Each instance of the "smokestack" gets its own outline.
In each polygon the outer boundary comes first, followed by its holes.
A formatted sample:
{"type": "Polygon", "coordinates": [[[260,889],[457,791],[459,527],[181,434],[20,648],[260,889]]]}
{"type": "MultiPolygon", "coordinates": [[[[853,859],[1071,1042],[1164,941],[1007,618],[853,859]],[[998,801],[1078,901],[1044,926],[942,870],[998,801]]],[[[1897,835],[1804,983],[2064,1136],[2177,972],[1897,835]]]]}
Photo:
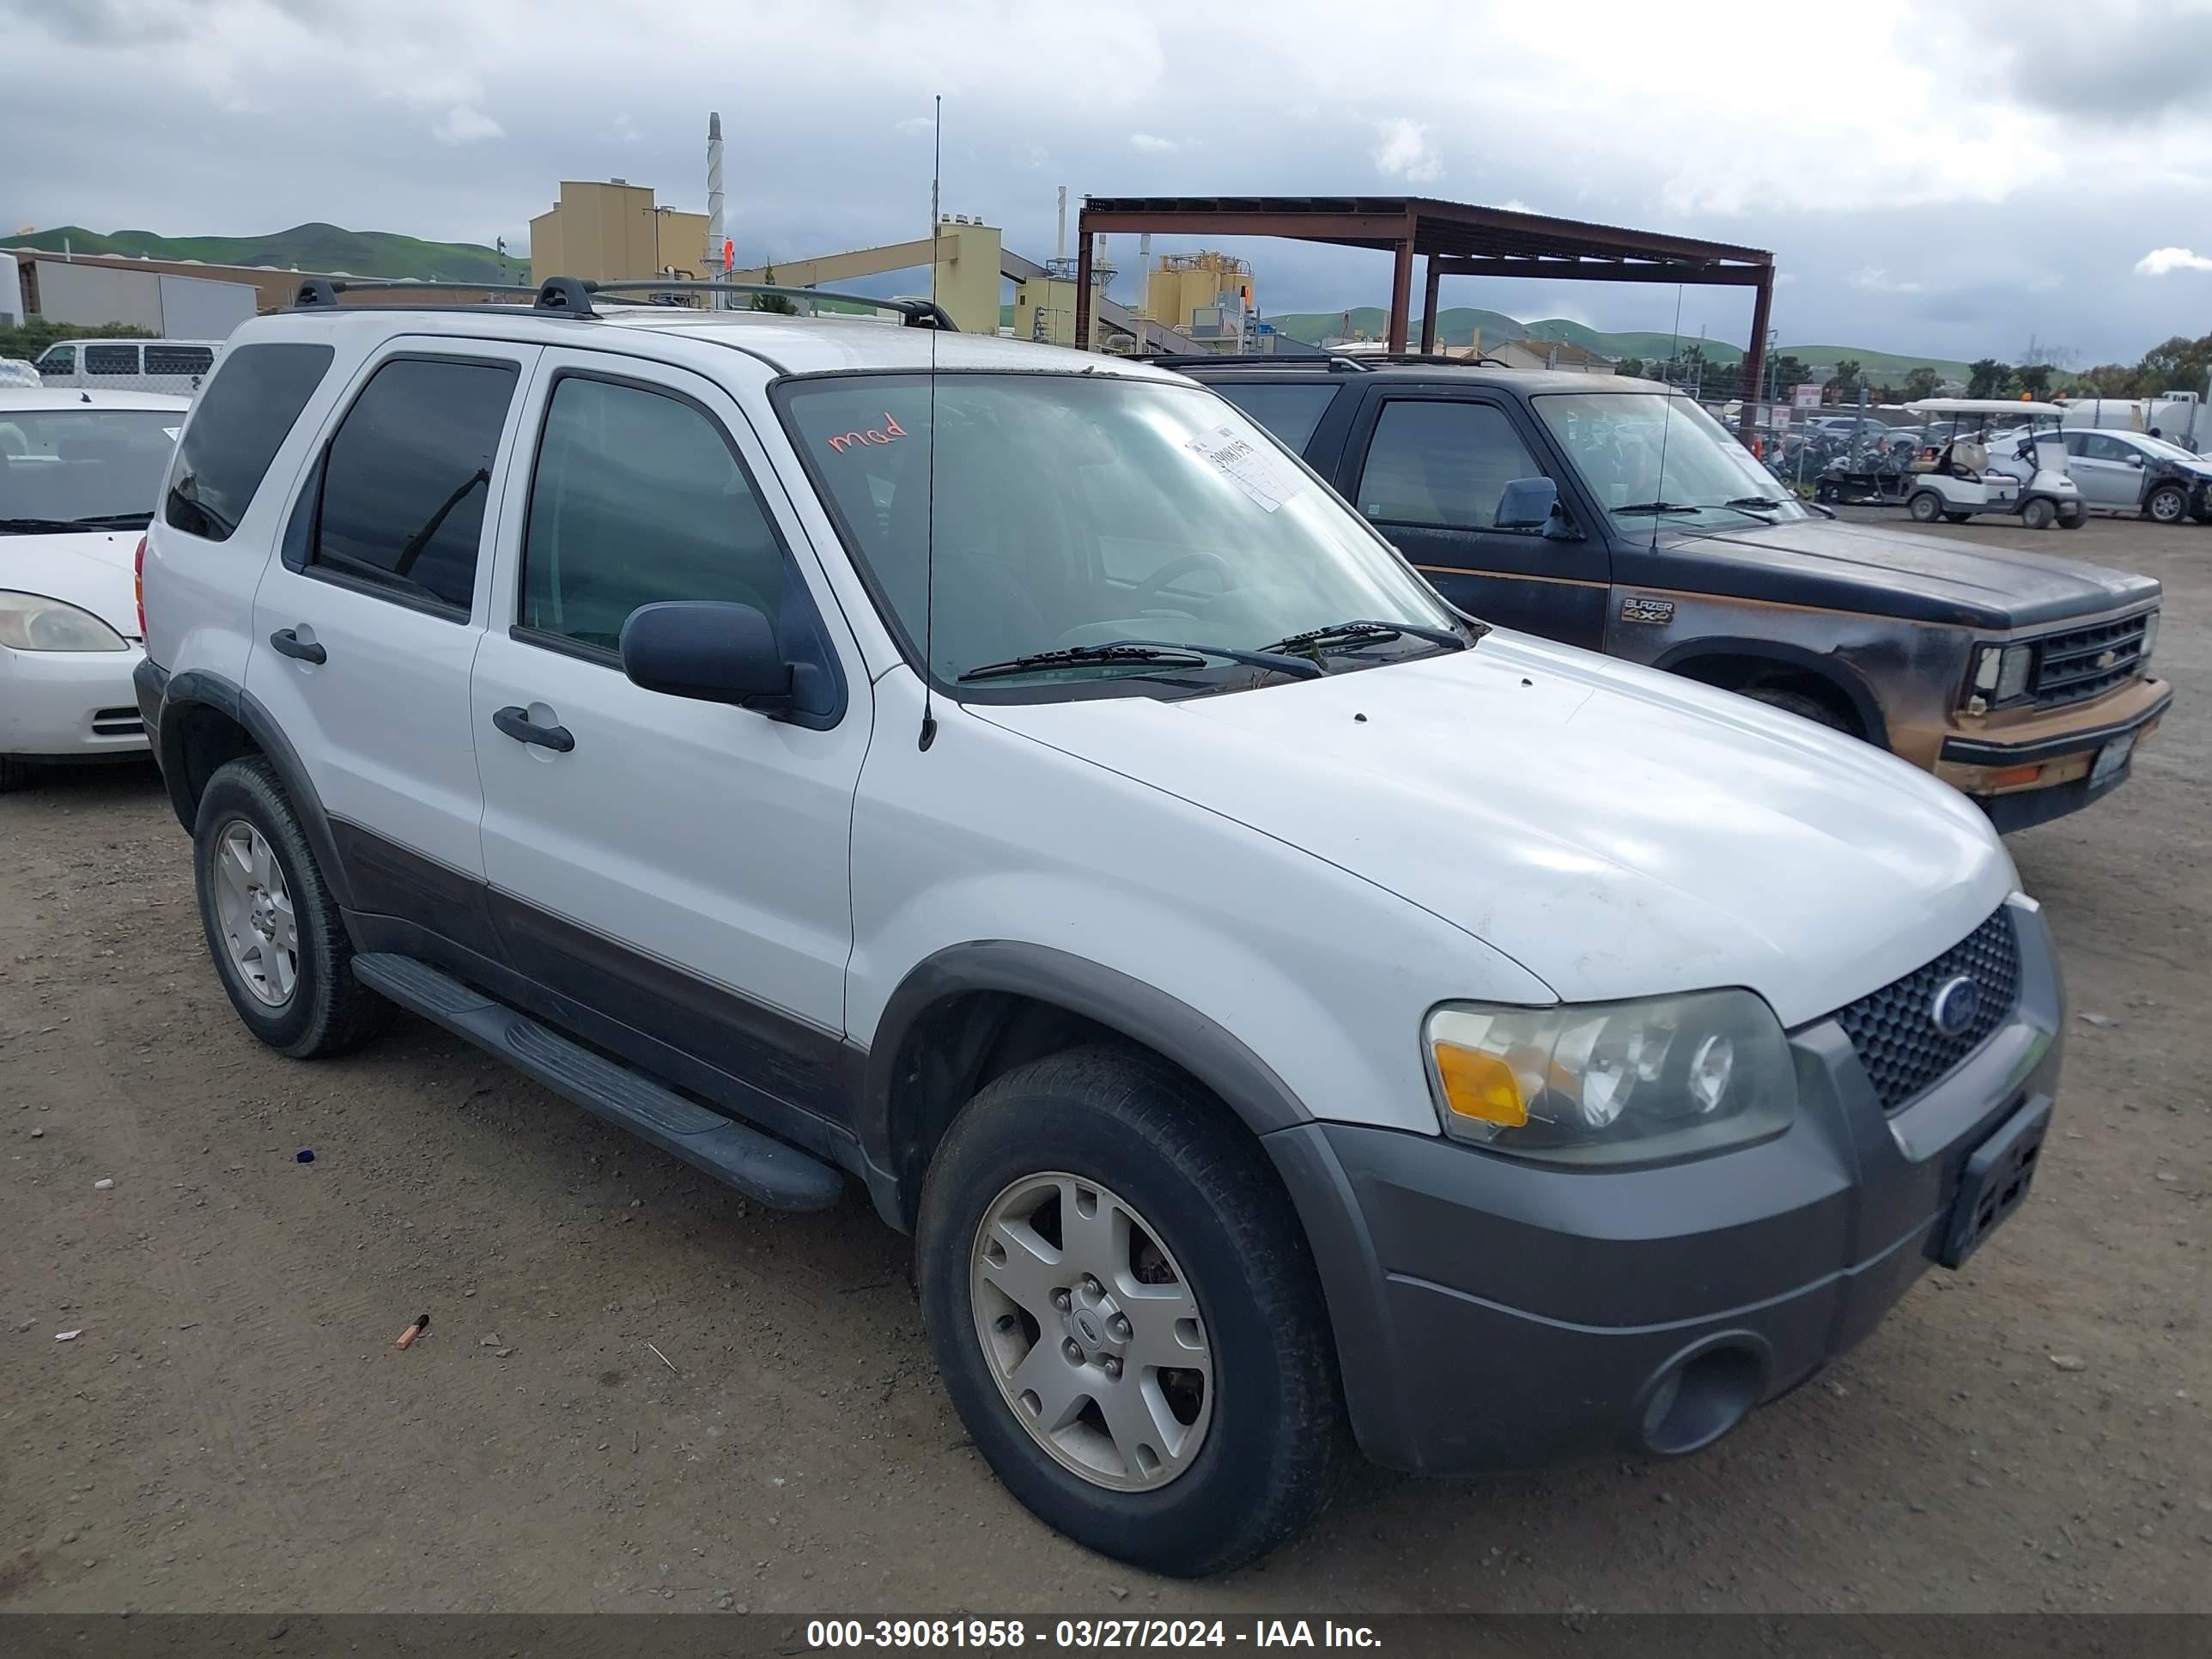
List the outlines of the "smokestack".
{"type": "MultiPolygon", "coordinates": [[[[722,249],[725,238],[723,174],[723,142],[719,112],[710,112],[707,148],[707,188],[708,207],[707,242],[703,270],[712,281],[722,269],[722,249]]],[[[711,296],[713,308],[725,308],[730,296],[718,294],[711,296]]]]}
{"type": "Polygon", "coordinates": [[[1058,204],[1054,258],[1056,262],[1065,258],[1066,222],[1067,202],[1067,187],[1063,185],[1058,188],[1058,204]]]}

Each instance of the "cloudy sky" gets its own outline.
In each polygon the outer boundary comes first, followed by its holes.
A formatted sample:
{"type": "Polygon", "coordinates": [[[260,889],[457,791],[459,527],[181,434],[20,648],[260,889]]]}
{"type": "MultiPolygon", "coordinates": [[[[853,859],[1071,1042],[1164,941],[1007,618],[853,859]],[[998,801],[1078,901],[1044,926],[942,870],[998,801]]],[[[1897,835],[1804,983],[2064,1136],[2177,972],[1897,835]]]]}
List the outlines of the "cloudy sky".
{"type": "MultiPolygon", "coordinates": [[[[720,109],[729,141],[728,198],[742,263],[905,239],[927,229],[931,94],[945,94],[945,206],[1004,225],[1010,247],[1049,255],[1056,185],[1100,194],[1417,193],[1706,236],[1776,249],[1784,274],[1774,318],[1784,343],[1838,343],[1949,356],[2019,358],[2032,337],[2083,362],[2133,358],[2170,334],[2212,331],[2212,0],[2100,0],[2019,7],[1860,0],[1838,7],[1705,0],[1276,0],[1259,8],[1110,0],[1078,8],[1043,0],[668,0],[641,8],[592,0],[0,0],[9,73],[0,114],[0,230],[65,223],[180,234],[257,234],[307,220],[520,246],[562,176],[650,182],[668,204],[702,208],[705,112],[720,109]]],[[[1261,305],[1274,313],[1382,301],[1387,256],[1252,241],[1261,305]]],[[[1443,301],[1620,328],[1672,326],[1672,289],[1461,279],[1443,301]]],[[[1681,325],[1741,342],[1749,324],[1746,294],[1689,291],[1681,325]]]]}

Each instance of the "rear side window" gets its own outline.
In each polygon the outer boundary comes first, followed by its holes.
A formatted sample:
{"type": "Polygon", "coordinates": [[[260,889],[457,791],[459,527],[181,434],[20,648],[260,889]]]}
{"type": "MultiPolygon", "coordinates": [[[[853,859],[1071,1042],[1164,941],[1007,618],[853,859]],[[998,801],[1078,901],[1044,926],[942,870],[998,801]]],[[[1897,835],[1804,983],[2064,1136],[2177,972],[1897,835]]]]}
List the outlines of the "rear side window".
{"type": "Polygon", "coordinates": [[[1493,405],[1463,402],[1395,400],[1386,404],[1371,440],[1358,497],[1360,511],[1372,520],[1454,529],[1491,529],[1507,483],[1545,476],[1504,412],[1493,405]]]}
{"type": "Polygon", "coordinates": [[[332,347],[303,342],[246,344],[226,353],[220,370],[204,389],[187,428],[165,508],[165,522],[187,533],[217,541],[228,539],[246,511],[275,454],[334,359],[332,347]]]}
{"type": "Polygon", "coordinates": [[[514,364],[398,357],[379,368],[343,420],[326,450],[312,563],[465,612],[471,606],[489,476],[519,376],[514,364]]]}
{"type": "Polygon", "coordinates": [[[1339,388],[1329,384],[1215,384],[1213,389],[1268,430],[1294,453],[1302,453],[1339,388]]]}
{"type": "Polygon", "coordinates": [[[213,353],[210,348],[148,345],[144,349],[144,370],[148,374],[205,375],[212,367],[213,353]]]}
{"type": "Polygon", "coordinates": [[[784,555],[749,479],[712,419],[686,402],[636,387],[570,376],[558,380],[551,398],[532,489],[522,573],[521,626],[611,651],[630,612],[646,604],[671,600],[732,601],[750,605],[775,619],[781,607],[784,555]]]}
{"type": "Polygon", "coordinates": [[[88,374],[137,375],[140,371],[139,359],[140,349],[137,344],[94,344],[83,347],[85,372],[88,374]]]}

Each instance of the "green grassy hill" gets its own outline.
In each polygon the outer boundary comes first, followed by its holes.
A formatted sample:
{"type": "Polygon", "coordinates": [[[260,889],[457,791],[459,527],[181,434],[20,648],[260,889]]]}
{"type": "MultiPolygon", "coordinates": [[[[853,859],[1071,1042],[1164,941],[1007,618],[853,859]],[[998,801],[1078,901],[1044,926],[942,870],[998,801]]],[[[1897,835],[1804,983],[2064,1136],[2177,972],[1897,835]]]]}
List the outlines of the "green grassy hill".
{"type": "MultiPolygon", "coordinates": [[[[431,242],[392,233],[352,231],[316,222],[260,237],[164,237],[141,231],[123,231],[106,235],[69,225],[11,239],[10,245],[60,252],[95,253],[348,274],[364,277],[434,278],[476,283],[499,283],[503,271],[495,249],[472,244],[431,242]]],[[[505,281],[528,281],[527,257],[508,256],[505,281]]]]}
{"type": "MultiPolygon", "coordinates": [[[[1522,337],[1576,343],[1614,358],[1667,359],[1677,343],[1668,332],[1641,331],[1607,332],[1559,318],[1523,323],[1501,313],[1473,307],[1452,307],[1438,313],[1438,340],[1445,345],[1468,345],[1479,326],[1486,343],[1495,344],[1522,337]]],[[[1864,373],[1877,380],[1901,381],[1911,368],[1925,364],[1947,379],[1966,380],[1968,366],[1961,362],[1889,353],[1851,346],[1785,344],[1778,349],[1816,368],[1832,368],[1840,360],[1856,358],[1864,373]]],[[[1311,343],[1346,331],[1346,313],[1282,313],[1267,319],[1279,331],[1311,343]]],[[[1348,315],[1349,331],[1379,339],[1387,329],[1388,314],[1381,307],[1352,307],[1348,315]]],[[[1728,342],[1709,338],[1703,343],[1707,362],[1732,364],[1741,360],[1743,349],[1728,342]]],[[[1412,335],[1417,343],[1420,319],[1415,318],[1412,335]]]]}

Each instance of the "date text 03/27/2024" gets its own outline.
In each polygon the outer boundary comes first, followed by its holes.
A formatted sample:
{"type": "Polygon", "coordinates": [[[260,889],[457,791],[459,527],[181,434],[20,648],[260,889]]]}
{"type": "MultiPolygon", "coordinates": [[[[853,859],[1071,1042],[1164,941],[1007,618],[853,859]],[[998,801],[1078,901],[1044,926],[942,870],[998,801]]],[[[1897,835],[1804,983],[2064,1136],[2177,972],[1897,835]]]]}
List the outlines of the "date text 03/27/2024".
{"type": "Polygon", "coordinates": [[[1380,1638],[1370,1626],[1293,1619],[1255,1620],[1242,1627],[1220,1620],[1118,1619],[1060,1619],[1048,1625],[1020,1620],[817,1620],[808,1621],[805,1641],[811,1649],[942,1650],[976,1649],[1001,1650],[1034,1646],[1062,1649],[1225,1648],[1233,1644],[1265,1649],[1308,1648],[1379,1649],[1380,1638]]]}

